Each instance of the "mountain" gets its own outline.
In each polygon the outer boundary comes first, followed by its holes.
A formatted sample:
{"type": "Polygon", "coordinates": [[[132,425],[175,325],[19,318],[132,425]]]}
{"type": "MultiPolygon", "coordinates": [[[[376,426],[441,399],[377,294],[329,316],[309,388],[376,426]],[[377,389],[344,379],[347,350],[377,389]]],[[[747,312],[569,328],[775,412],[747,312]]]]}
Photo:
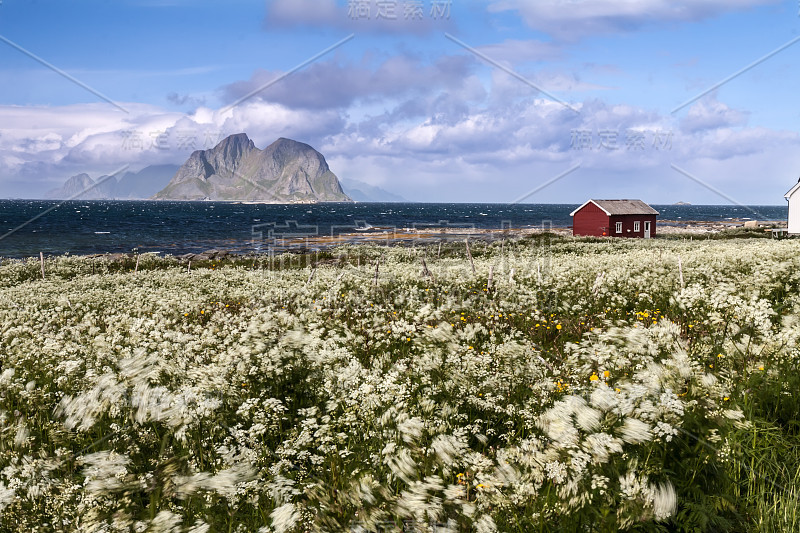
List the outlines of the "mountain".
{"type": "Polygon", "coordinates": [[[155,195],[152,199],[167,200],[220,200],[253,201],[272,203],[333,202],[352,201],[343,191],[337,177],[330,170],[324,157],[309,145],[281,137],[263,150],[258,149],[245,133],[228,136],[212,149],[195,151],[178,171],[166,187],[155,195]]]}
{"type": "Polygon", "coordinates": [[[68,179],[62,187],[49,191],[46,196],[49,199],[85,199],[89,200],[104,199],[148,199],[164,187],[179,168],[174,165],[152,165],[144,168],[137,172],[128,171],[118,176],[112,177],[105,175],[93,180],[88,174],[82,173],[68,179]]]}
{"type": "Polygon", "coordinates": [[[346,180],[344,179],[340,182],[345,193],[356,202],[409,202],[405,198],[376,186],[371,185],[357,180],[346,180]]]}
{"type": "Polygon", "coordinates": [[[86,173],[82,173],[71,177],[66,181],[62,187],[49,191],[46,196],[49,199],[68,199],[72,198],[93,199],[96,193],[93,189],[97,183],[86,173]]]}

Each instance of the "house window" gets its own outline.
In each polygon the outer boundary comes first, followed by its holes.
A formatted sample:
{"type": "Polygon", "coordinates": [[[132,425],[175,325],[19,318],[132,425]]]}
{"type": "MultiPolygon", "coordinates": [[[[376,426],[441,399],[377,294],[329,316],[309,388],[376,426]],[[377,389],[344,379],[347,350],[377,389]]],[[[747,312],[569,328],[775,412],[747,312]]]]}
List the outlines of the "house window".
{"type": "Polygon", "coordinates": [[[634,221],[634,226],[633,231],[635,232],[639,232],[640,230],[640,221],[634,221]]]}
{"type": "Polygon", "coordinates": [[[616,222],[616,233],[622,233],[623,223],[621,222],[616,222]]]}

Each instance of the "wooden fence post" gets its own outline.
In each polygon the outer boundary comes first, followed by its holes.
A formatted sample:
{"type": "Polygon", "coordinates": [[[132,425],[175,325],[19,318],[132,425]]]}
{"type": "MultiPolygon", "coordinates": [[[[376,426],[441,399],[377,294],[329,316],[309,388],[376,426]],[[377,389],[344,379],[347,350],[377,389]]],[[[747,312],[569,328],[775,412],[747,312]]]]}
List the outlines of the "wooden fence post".
{"type": "Polygon", "coordinates": [[[423,275],[427,276],[431,278],[431,280],[435,281],[435,279],[433,275],[429,269],[428,268],[424,257],[422,257],[421,260],[422,265],[423,269],[423,275]]]}
{"type": "Polygon", "coordinates": [[[473,258],[471,254],[469,246],[468,237],[465,240],[466,247],[466,251],[470,261],[473,275],[476,273],[473,258]]]}

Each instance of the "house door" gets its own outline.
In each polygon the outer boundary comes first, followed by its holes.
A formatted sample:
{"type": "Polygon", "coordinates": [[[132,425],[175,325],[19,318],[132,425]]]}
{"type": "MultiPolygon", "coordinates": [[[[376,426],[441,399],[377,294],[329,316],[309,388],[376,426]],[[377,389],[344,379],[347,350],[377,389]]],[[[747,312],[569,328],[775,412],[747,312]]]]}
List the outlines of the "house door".
{"type": "Polygon", "coordinates": [[[644,221],[644,238],[649,239],[651,235],[651,222],[649,221],[644,221]]]}

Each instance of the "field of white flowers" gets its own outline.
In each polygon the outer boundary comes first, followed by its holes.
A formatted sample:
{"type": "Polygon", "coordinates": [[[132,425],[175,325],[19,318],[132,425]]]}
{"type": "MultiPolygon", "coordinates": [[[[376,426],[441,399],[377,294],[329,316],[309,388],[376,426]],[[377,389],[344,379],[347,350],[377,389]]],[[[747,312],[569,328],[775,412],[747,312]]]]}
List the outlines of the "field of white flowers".
{"type": "Polygon", "coordinates": [[[428,248],[344,247],[333,252],[340,260],[309,264],[310,255],[186,265],[171,259],[142,257],[140,265],[65,257],[48,260],[44,280],[38,261],[4,262],[0,269],[0,531],[206,532],[377,531],[796,531],[800,526],[799,422],[800,240],[586,242],[544,238],[471,246],[472,263],[463,243],[428,248]]]}

